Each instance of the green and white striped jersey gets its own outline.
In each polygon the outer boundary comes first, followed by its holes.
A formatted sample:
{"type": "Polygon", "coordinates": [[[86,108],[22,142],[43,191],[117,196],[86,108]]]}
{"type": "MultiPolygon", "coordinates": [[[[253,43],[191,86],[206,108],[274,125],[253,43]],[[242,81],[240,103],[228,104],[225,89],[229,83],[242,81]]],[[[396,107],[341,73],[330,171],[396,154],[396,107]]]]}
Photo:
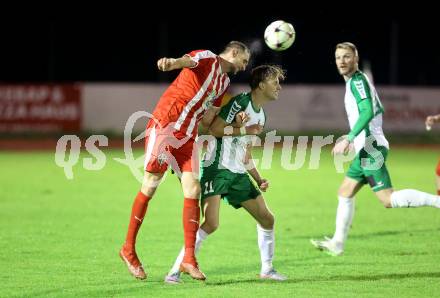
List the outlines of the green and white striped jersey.
{"type": "MultiPolygon", "coordinates": [[[[220,169],[227,169],[235,173],[247,173],[243,160],[244,161],[247,146],[251,143],[251,136],[225,136],[222,138],[217,138],[215,142],[209,142],[206,154],[204,160],[213,160],[212,166],[216,166],[220,169]]],[[[262,108],[258,109],[252,104],[251,92],[246,93],[242,93],[232,98],[220,111],[219,116],[229,124],[234,122],[236,114],[243,111],[249,115],[250,120],[244,126],[249,126],[255,124],[259,124],[264,126],[266,119],[265,114],[262,108]]]]}
{"type": "Polygon", "coordinates": [[[349,140],[354,142],[355,151],[358,152],[365,147],[367,137],[373,136],[378,146],[383,146],[389,149],[389,144],[383,133],[382,126],[382,115],[384,110],[378,95],[373,85],[365,74],[360,71],[356,71],[353,75],[346,83],[346,90],[344,99],[346,111],[351,131],[348,136],[349,140]]]}

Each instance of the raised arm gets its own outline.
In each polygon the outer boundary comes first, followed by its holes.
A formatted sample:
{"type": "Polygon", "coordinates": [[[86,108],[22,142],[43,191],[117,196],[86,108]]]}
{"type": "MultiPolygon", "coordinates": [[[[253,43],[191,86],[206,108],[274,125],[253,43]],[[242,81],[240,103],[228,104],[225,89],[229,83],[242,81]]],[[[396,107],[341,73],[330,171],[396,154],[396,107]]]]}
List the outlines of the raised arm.
{"type": "Polygon", "coordinates": [[[187,67],[194,67],[198,64],[187,55],[185,55],[180,58],[168,58],[164,57],[159,59],[157,62],[157,66],[159,70],[164,71],[169,71],[177,69],[181,69],[187,67]]]}

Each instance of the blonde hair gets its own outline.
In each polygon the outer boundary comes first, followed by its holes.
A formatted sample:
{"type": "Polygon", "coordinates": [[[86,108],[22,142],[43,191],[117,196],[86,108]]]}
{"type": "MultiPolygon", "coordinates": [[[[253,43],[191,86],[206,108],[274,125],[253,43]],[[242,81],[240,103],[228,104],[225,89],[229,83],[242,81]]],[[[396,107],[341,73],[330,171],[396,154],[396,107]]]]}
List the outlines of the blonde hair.
{"type": "Polygon", "coordinates": [[[259,83],[272,78],[277,78],[280,80],[284,80],[286,71],[280,66],[276,65],[260,65],[260,66],[253,68],[251,72],[251,79],[249,83],[250,86],[252,90],[256,89],[259,85],[259,83]]]}
{"type": "Polygon", "coordinates": [[[349,49],[356,55],[354,56],[359,56],[358,53],[357,47],[352,43],[350,42],[341,42],[343,43],[338,43],[336,46],[336,50],[339,49],[349,49]]]}

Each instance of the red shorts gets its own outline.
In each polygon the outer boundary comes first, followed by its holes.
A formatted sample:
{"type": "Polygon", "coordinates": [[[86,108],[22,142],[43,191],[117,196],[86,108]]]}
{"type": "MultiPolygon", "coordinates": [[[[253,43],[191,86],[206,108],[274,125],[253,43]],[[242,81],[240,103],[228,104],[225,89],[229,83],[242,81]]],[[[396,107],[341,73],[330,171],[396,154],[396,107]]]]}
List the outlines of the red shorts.
{"type": "Polygon", "coordinates": [[[199,163],[197,146],[194,145],[194,138],[189,137],[174,129],[171,124],[164,128],[152,120],[150,120],[146,127],[145,148],[145,159],[144,168],[147,172],[154,173],[164,173],[170,165],[176,173],[187,172],[191,172],[198,173],[199,169],[199,163]]]}

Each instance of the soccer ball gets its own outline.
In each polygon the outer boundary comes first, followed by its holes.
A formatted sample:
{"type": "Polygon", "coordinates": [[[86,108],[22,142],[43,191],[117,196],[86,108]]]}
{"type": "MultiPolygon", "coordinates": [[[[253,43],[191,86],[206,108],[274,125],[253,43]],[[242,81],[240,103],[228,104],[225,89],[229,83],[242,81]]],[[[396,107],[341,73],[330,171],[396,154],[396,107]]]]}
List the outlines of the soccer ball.
{"type": "Polygon", "coordinates": [[[292,24],[286,22],[281,20],[277,20],[268,25],[265,31],[264,36],[265,42],[268,47],[276,51],[282,51],[287,49],[291,46],[295,39],[296,34],[292,24]]]}

